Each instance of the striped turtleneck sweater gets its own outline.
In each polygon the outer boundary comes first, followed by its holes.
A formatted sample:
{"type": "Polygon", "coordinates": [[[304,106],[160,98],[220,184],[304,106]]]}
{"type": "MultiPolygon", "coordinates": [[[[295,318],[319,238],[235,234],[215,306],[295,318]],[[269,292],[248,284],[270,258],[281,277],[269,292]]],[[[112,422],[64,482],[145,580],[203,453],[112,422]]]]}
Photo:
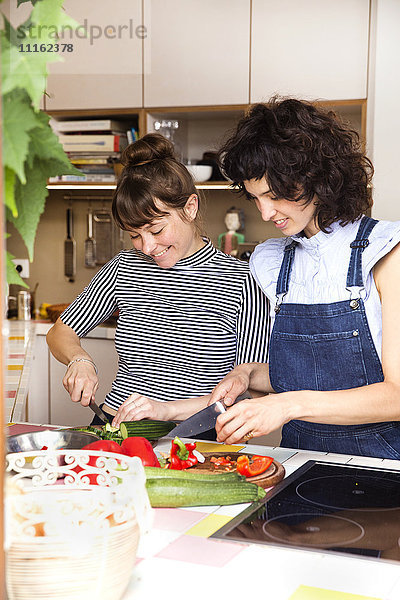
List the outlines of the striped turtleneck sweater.
{"type": "Polygon", "coordinates": [[[115,340],[119,361],[118,373],[105,400],[107,406],[116,410],[134,391],[157,400],[175,400],[196,397],[210,393],[214,386],[237,364],[248,362],[267,362],[269,332],[268,301],[251,276],[248,264],[223,253],[207,241],[206,245],[194,254],[179,261],[171,268],[162,269],[148,256],[134,249],[121,251],[97,273],[90,283],[61,316],[63,323],[71,327],[82,338],[92,329],[104,321],[117,310],[119,311],[115,340]]]}

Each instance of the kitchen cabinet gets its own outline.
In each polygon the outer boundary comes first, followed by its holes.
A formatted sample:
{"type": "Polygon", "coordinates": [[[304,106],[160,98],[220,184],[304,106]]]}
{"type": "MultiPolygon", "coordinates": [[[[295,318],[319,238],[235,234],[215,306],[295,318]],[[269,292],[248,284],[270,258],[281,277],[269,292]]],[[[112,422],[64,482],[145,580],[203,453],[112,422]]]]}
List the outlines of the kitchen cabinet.
{"type": "Polygon", "coordinates": [[[367,84],[369,24],[369,0],[305,0],[300,3],[290,0],[222,0],[217,3],[212,0],[146,0],[142,6],[140,0],[118,0],[112,5],[93,3],[88,0],[65,0],[67,13],[85,26],[89,33],[87,38],[82,37],[79,31],[72,34],[73,51],[64,53],[64,63],[51,63],[46,102],[46,111],[83,110],[146,108],[236,106],[267,99],[275,93],[313,99],[339,100],[367,98],[367,84]]]}
{"type": "Polygon", "coordinates": [[[147,0],[144,4],[144,23],[149,29],[149,34],[144,40],[144,106],[149,107],[163,106],[190,106],[224,104],[240,104],[248,102],[249,94],[250,0],[189,0],[147,0]]]}
{"type": "Polygon", "coordinates": [[[299,2],[292,0],[252,0],[251,60],[251,102],[265,101],[274,94],[293,95],[300,98],[337,100],[367,98],[368,45],[369,33],[369,0],[303,0],[299,2]]]}
{"type": "Polygon", "coordinates": [[[62,62],[50,63],[49,74],[47,85],[46,110],[59,110],[137,107],[142,106],[142,39],[145,34],[142,24],[142,0],[115,0],[111,2],[94,2],[90,0],[65,0],[63,5],[67,14],[79,23],[80,27],[64,30],[59,42],[62,49],[66,44],[73,50],[61,52],[62,62]]]}
{"type": "MultiPolygon", "coordinates": [[[[77,426],[88,424],[92,421],[94,414],[91,410],[71,401],[69,396],[62,384],[62,380],[65,373],[65,366],[57,361],[51,354],[46,343],[45,334],[40,334],[36,336],[33,354],[33,359],[28,400],[28,418],[30,422],[77,426]]],[[[106,394],[110,389],[118,369],[118,358],[115,350],[113,338],[105,338],[104,334],[113,335],[113,330],[109,328],[99,328],[94,330],[85,338],[81,340],[82,347],[91,355],[98,368],[99,374],[99,387],[96,393],[96,404],[102,403],[106,394]]]]}

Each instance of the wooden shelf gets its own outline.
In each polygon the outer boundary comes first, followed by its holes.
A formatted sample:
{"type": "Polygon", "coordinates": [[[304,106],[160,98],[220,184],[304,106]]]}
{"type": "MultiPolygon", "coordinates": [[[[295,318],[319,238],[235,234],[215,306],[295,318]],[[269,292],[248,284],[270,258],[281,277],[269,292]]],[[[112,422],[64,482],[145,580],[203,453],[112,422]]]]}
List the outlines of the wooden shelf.
{"type": "MultiPolygon", "coordinates": [[[[84,190],[97,189],[112,190],[116,188],[116,183],[100,182],[54,182],[47,185],[47,189],[52,190],[52,189],[63,190],[67,189],[70,190],[75,190],[84,189],[84,190]]],[[[197,189],[214,190],[232,190],[230,181],[208,181],[194,184],[197,189]]]]}

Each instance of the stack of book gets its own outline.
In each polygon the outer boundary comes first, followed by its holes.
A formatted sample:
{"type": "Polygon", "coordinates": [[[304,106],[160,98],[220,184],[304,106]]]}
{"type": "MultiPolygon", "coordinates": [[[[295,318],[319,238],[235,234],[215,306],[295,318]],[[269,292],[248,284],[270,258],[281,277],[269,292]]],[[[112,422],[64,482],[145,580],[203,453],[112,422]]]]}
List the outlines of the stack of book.
{"type": "Polygon", "coordinates": [[[128,130],[124,122],[107,119],[90,120],[56,121],[52,119],[50,123],[72,164],[81,171],[83,175],[63,175],[49,178],[49,182],[67,181],[72,182],[115,182],[114,164],[118,163],[122,152],[127,145],[137,139],[137,131],[133,128],[128,130]]]}

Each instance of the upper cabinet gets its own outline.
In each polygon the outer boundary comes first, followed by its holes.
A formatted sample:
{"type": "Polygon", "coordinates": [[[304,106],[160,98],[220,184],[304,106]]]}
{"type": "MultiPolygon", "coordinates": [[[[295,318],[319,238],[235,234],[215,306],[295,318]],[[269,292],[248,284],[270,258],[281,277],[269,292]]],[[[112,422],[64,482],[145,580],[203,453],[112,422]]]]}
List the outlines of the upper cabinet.
{"type": "Polygon", "coordinates": [[[274,94],[287,95],[294,95],[299,98],[341,100],[367,98],[367,76],[369,17],[369,0],[275,0],[252,0],[251,67],[251,102],[265,101],[274,94]]]}
{"type": "Polygon", "coordinates": [[[366,98],[369,27],[369,0],[201,0],[115,0],[111,3],[88,0],[65,0],[65,11],[81,25],[64,32],[59,44],[67,47],[61,54],[65,61],[50,64],[46,104],[46,111],[75,110],[226,106],[241,106],[268,99],[272,94],[291,95],[308,99],[345,100],[366,98]]]}
{"type": "Polygon", "coordinates": [[[107,109],[142,106],[142,45],[146,32],[143,25],[141,0],[114,0],[110,2],[96,2],[92,0],[64,0],[64,7],[67,14],[79,23],[79,27],[66,28],[59,40],[60,52],[64,62],[50,63],[46,101],[46,110],[107,109]]]}
{"type": "Polygon", "coordinates": [[[249,59],[250,37],[250,0],[147,0],[144,4],[144,24],[149,34],[144,40],[144,107],[191,106],[225,104],[243,104],[249,102],[249,59]]]}

